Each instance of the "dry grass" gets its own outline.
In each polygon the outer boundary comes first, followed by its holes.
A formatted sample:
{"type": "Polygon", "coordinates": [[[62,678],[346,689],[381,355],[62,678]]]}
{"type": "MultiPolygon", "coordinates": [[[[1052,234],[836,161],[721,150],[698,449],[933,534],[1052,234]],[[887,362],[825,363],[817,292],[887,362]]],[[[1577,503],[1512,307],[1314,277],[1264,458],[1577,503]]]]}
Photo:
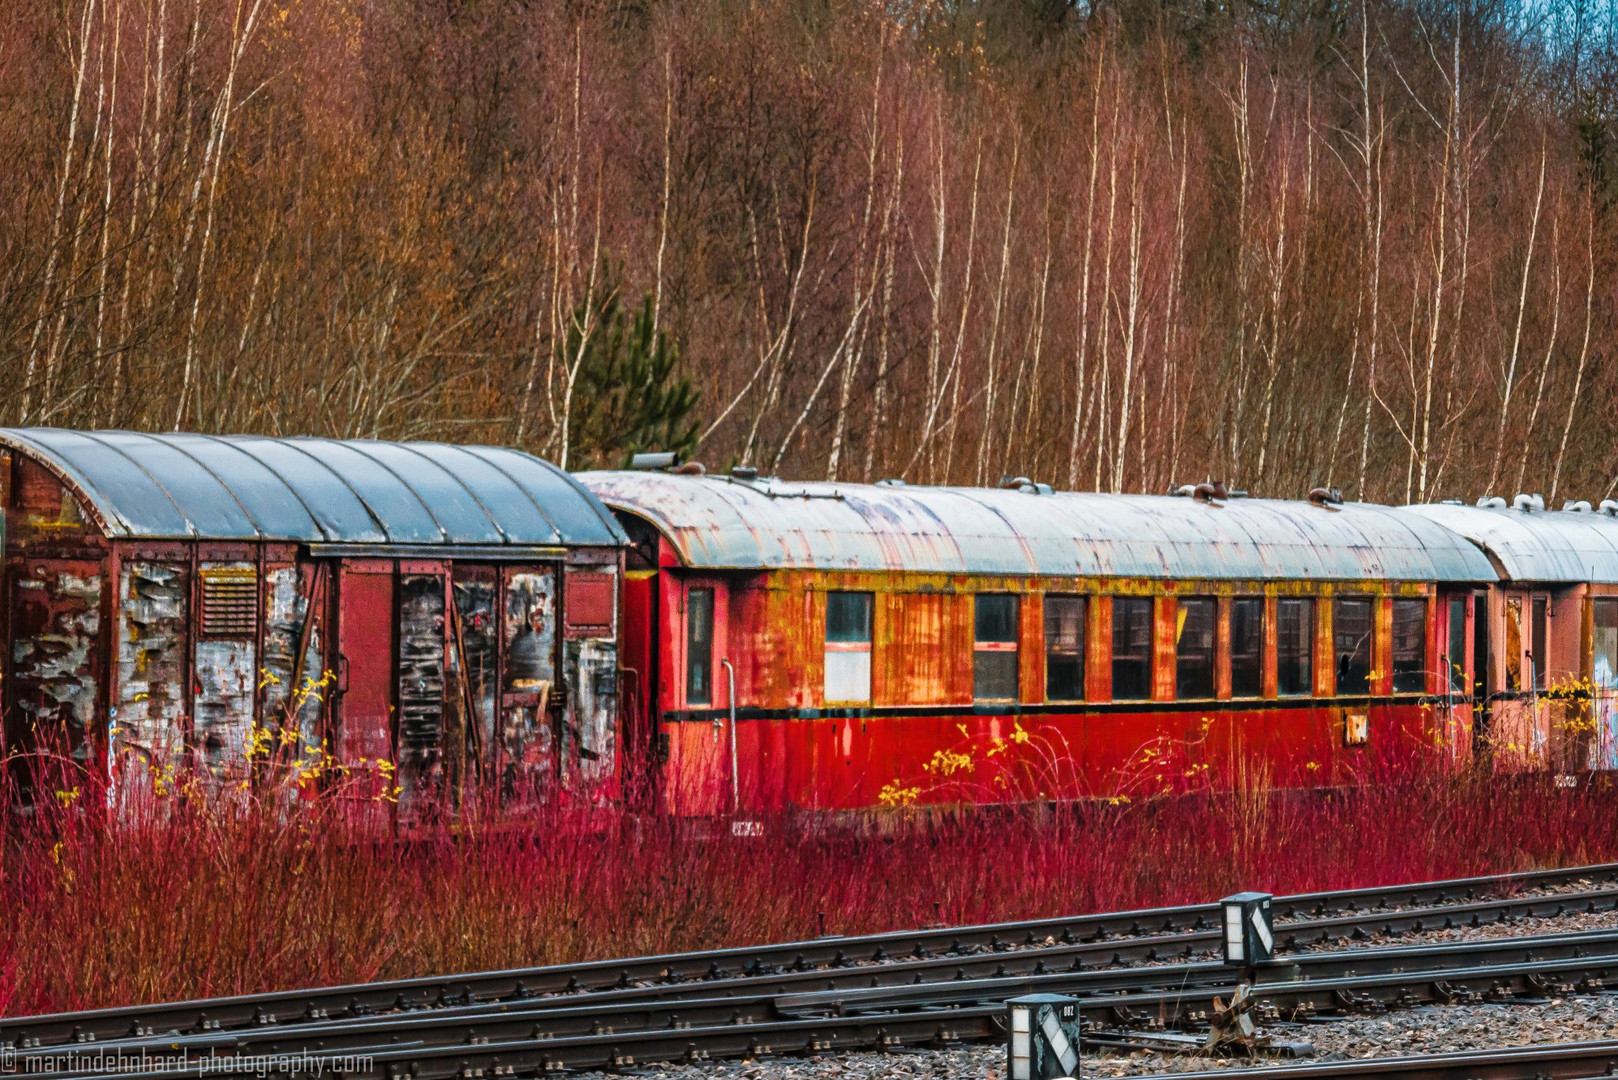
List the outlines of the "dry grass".
{"type": "Polygon", "coordinates": [[[1604,777],[1560,790],[1545,778],[1426,773],[1335,792],[1239,792],[952,814],[888,811],[874,821],[772,820],[763,838],[734,838],[722,823],[641,819],[613,814],[539,814],[494,830],[431,830],[406,841],[382,840],[332,825],[311,808],[291,821],[262,809],[226,812],[176,807],[165,822],[108,832],[68,808],[48,825],[11,823],[0,884],[0,1012],[13,1014],[804,937],[820,932],[851,933],[945,922],[974,922],[1205,900],[1242,887],[1286,892],[1506,871],[1618,859],[1618,789],[1604,777]]]}

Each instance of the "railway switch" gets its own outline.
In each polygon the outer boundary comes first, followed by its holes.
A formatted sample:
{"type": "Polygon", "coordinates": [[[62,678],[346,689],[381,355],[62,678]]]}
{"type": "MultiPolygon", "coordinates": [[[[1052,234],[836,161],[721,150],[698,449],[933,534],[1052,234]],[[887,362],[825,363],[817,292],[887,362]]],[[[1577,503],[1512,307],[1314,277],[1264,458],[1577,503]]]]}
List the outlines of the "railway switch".
{"type": "Polygon", "coordinates": [[[1223,944],[1225,964],[1247,968],[1272,959],[1274,950],[1272,894],[1249,891],[1228,896],[1222,900],[1224,933],[1223,944]]]}
{"type": "Polygon", "coordinates": [[[1054,1080],[1079,1077],[1080,1057],[1079,1003],[1076,998],[1054,994],[1032,994],[1008,1000],[1008,1080],[1054,1080]]]}

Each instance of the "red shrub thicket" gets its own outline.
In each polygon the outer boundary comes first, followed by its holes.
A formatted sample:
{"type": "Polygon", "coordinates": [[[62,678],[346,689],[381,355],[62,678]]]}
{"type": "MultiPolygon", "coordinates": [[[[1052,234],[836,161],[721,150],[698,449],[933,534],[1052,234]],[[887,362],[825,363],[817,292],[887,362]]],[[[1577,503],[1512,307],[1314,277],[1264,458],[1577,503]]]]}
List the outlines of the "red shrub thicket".
{"type": "Polygon", "coordinates": [[[225,810],[172,800],[163,819],[104,831],[72,800],[26,825],[11,821],[0,882],[0,1012],[12,1014],[744,943],[952,922],[963,923],[1208,900],[1241,887],[1285,892],[1510,871],[1618,858],[1618,788],[1604,776],[1558,788],[1545,776],[1493,776],[1479,770],[1408,773],[1333,791],[1274,792],[1255,779],[1223,794],[1185,794],[969,812],[898,809],[859,819],[798,818],[768,821],[761,837],[734,837],[726,822],[640,818],[608,812],[548,812],[486,826],[424,829],[403,840],[341,826],[317,802],[292,815],[250,802],[225,810]]]}

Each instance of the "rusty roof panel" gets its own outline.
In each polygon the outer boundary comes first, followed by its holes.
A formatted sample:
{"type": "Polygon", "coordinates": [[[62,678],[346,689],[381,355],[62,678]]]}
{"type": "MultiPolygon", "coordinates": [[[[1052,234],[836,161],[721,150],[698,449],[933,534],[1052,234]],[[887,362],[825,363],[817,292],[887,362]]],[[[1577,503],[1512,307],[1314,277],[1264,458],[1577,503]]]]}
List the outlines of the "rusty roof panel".
{"type": "Polygon", "coordinates": [[[1406,510],[1448,528],[1487,550],[1510,580],[1532,582],[1582,582],[1618,584],[1618,519],[1596,512],[1523,510],[1446,504],[1409,506],[1406,510]]]}
{"type": "Polygon", "coordinates": [[[626,539],[610,513],[569,475],[538,459],[510,449],[354,440],[36,429],[0,429],[0,444],[39,460],[77,490],[110,537],[153,538],[259,539],[330,544],[491,545],[618,545],[626,539]]]}
{"type": "Polygon", "coordinates": [[[1397,509],[1360,503],[1329,510],[1302,502],[1239,499],[1212,506],[1179,497],[1074,493],[1033,494],[1015,490],[789,482],[637,472],[581,473],[579,480],[609,505],[648,519],[672,541],[687,566],[761,569],[812,568],[1060,576],[1109,576],[1146,578],[1485,581],[1496,577],[1486,558],[1467,540],[1420,516],[1397,509]]]}

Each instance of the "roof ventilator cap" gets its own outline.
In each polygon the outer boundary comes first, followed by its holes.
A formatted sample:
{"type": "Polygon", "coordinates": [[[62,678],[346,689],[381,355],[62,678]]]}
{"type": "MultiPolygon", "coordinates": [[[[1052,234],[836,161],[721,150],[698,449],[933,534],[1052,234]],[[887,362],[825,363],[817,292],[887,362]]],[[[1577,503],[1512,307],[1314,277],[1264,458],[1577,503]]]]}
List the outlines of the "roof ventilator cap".
{"type": "Polygon", "coordinates": [[[998,484],[999,488],[1007,490],[1015,490],[1026,494],[1045,495],[1050,495],[1054,493],[1054,488],[1049,484],[1033,481],[1029,478],[1024,476],[1015,477],[1003,476],[998,484]]]}
{"type": "Polygon", "coordinates": [[[907,482],[901,478],[886,478],[877,481],[875,486],[892,487],[902,487],[907,486],[907,482]]]}
{"type": "Polygon", "coordinates": [[[733,480],[748,481],[756,480],[758,476],[758,469],[753,466],[735,466],[730,471],[730,476],[733,480]]]}
{"type": "Polygon", "coordinates": [[[1230,497],[1223,481],[1199,483],[1192,488],[1191,495],[1198,503],[1214,504],[1217,500],[1224,500],[1230,497]]]}
{"type": "Polygon", "coordinates": [[[1521,512],[1544,511],[1545,507],[1543,495],[1520,493],[1512,501],[1512,508],[1521,512]]]}
{"type": "Polygon", "coordinates": [[[1599,513],[1609,516],[1618,516],[1618,501],[1610,499],[1604,499],[1599,504],[1597,509],[1599,513]]]}
{"type": "Polygon", "coordinates": [[[1507,504],[1504,498],[1497,496],[1484,496],[1477,501],[1476,505],[1478,508],[1503,510],[1507,508],[1507,504]]]}
{"type": "Polygon", "coordinates": [[[630,463],[631,470],[666,470],[675,468],[681,464],[681,459],[677,452],[666,451],[637,453],[632,456],[630,463]]]}
{"type": "Polygon", "coordinates": [[[1566,500],[1562,508],[1563,512],[1586,513],[1592,513],[1593,509],[1591,503],[1587,500],[1566,500]]]}
{"type": "Polygon", "coordinates": [[[1343,502],[1341,491],[1337,488],[1315,487],[1308,492],[1307,499],[1311,505],[1334,511],[1339,510],[1343,502]]]}

